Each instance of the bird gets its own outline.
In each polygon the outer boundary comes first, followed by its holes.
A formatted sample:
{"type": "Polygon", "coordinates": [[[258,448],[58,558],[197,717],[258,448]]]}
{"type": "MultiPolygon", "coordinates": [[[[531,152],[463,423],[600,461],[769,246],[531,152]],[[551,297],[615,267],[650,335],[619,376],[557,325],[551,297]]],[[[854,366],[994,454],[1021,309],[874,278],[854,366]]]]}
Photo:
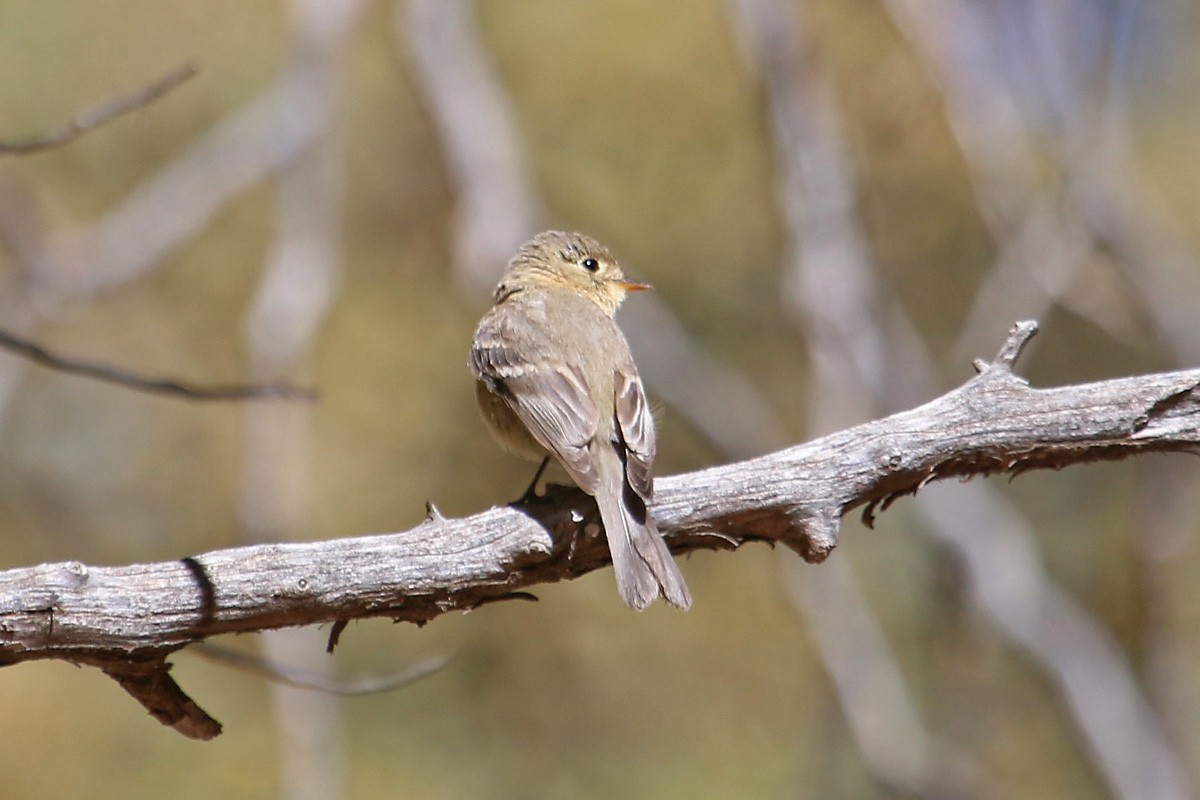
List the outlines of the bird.
{"type": "Polygon", "coordinates": [[[493,295],[494,305],[484,314],[475,332],[469,358],[480,412],[494,438],[509,452],[541,464],[526,496],[533,494],[540,474],[552,456],[582,490],[595,498],[611,554],[619,594],[630,608],[642,611],[660,596],[670,605],[685,610],[691,607],[692,596],[657,527],[650,510],[656,442],[654,423],[646,394],[627,342],[613,317],[628,294],[652,288],[647,284],[627,280],[612,253],[594,239],[578,233],[543,231],[524,244],[510,261],[493,295]]]}

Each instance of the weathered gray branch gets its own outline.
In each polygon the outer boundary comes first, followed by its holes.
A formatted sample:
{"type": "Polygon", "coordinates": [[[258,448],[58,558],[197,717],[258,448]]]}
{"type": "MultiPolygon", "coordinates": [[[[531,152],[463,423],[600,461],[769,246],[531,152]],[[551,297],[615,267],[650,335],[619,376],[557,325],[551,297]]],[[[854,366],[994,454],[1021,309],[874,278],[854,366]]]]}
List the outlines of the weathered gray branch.
{"type": "MultiPolygon", "coordinates": [[[[465,518],[447,519],[432,508],[425,523],[406,532],[311,543],[266,544],[216,551],[180,561],[95,568],[71,561],[0,572],[0,665],[50,657],[97,666],[116,679],[160,720],[190,737],[209,738],[221,730],[168,676],[167,655],[211,635],[379,616],[423,623],[447,611],[471,609],[495,600],[530,597],[525,591],[540,584],[573,578],[609,563],[592,499],[572,487],[554,487],[530,505],[496,507],[465,518]]],[[[1052,467],[1150,452],[1195,451],[1200,443],[1200,368],[1049,389],[1034,389],[1012,373],[1012,363],[1037,326],[1019,322],[993,362],[976,364],[980,375],[924,406],[754,459],[657,480],[653,511],[673,550],[734,549],[749,541],[780,542],[812,561],[822,561],[836,544],[840,516],[865,504],[868,523],[874,509],[935,479],[1052,467]]]]}

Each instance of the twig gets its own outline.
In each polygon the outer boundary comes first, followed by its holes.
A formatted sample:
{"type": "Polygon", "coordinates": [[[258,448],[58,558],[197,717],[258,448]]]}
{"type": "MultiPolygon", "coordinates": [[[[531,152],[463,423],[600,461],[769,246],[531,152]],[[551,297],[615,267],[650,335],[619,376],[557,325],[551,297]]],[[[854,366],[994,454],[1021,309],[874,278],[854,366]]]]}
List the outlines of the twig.
{"type": "MultiPolygon", "coordinates": [[[[137,699],[183,734],[216,733],[168,677],[165,659],[171,652],[213,635],[371,617],[424,623],[448,611],[473,609],[493,597],[585,574],[609,563],[593,499],[574,488],[555,487],[529,506],[493,508],[467,518],[434,517],[402,533],[310,543],[266,544],[215,551],[181,562],[91,568],[74,561],[0,572],[0,666],[35,659],[63,659],[122,674],[128,664],[153,665],[154,679],[139,682],[137,699]],[[146,695],[145,686],[165,687],[160,694],[146,695]]],[[[1194,451],[1200,446],[1200,368],[1049,389],[1034,389],[999,363],[959,388],[921,407],[754,459],[658,480],[653,511],[673,550],[732,549],[751,541],[779,542],[818,562],[836,546],[838,518],[853,508],[915,492],[931,480],[1060,466],[1151,452],[1194,451]]],[[[1012,352],[1029,328],[1016,328],[1002,352],[1012,352]]]]}
{"type": "Polygon", "coordinates": [[[315,401],[317,396],[314,390],[295,387],[285,381],[262,384],[238,384],[203,386],[175,379],[147,378],[125,369],[92,361],[70,358],[54,354],[42,347],[7,331],[0,330],[0,347],[40,365],[57,371],[91,378],[143,392],[199,401],[236,401],[266,399],[270,398],[315,401]]]}
{"type": "Polygon", "coordinates": [[[80,112],[73,118],[58,128],[23,141],[0,141],[0,155],[10,155],[27,154],[67,145],[86,133],[119,117],[147,106],[196,75],[197,71],[193,64],[187,63],[172,70],[156,80],[135,91],[115,97],[95,107],[80,112]]]}

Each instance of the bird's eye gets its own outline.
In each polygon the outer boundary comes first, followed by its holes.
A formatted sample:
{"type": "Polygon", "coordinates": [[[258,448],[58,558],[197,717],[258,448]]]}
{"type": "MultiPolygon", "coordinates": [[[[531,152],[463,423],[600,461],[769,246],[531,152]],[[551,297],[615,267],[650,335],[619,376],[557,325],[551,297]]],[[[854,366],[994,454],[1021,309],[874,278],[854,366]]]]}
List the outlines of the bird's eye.
{"type": "Polygon", "coordinates": [[[590,257],[588,257],[579,262],[582,267],[588,271],[594,273],[599,270],[600,265],[597,259],[590,257]]]}

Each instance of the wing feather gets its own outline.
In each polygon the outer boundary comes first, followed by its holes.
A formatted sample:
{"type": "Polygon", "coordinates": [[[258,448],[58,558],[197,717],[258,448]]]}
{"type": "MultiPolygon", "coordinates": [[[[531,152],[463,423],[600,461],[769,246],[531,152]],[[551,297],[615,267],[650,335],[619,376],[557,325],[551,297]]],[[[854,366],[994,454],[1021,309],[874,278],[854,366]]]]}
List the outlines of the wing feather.
{"type": "Polygon", "coordinates": [[[644,500],[650,500],[653,492],[653,478],[652,469],[656,451],[656,442],[652,414],[640,379],[633,367],[618,367],[615,378],[615,405],[617,424],[627,449],[626,471],[630,484],[644,500]]]}
{"type": "Polygon", "coordinates": [[[472,367],[478,379],[482,381],[511,408],[537,442],[557,457],[572,478],[585,492],[594,493],[599,479],[587,448],[596,433],[599,416],[595,403],[589,396],[583,374],[577,365],[531,361],[503,342],[503,337],[477,336],[471,354],[472,367]]]}

